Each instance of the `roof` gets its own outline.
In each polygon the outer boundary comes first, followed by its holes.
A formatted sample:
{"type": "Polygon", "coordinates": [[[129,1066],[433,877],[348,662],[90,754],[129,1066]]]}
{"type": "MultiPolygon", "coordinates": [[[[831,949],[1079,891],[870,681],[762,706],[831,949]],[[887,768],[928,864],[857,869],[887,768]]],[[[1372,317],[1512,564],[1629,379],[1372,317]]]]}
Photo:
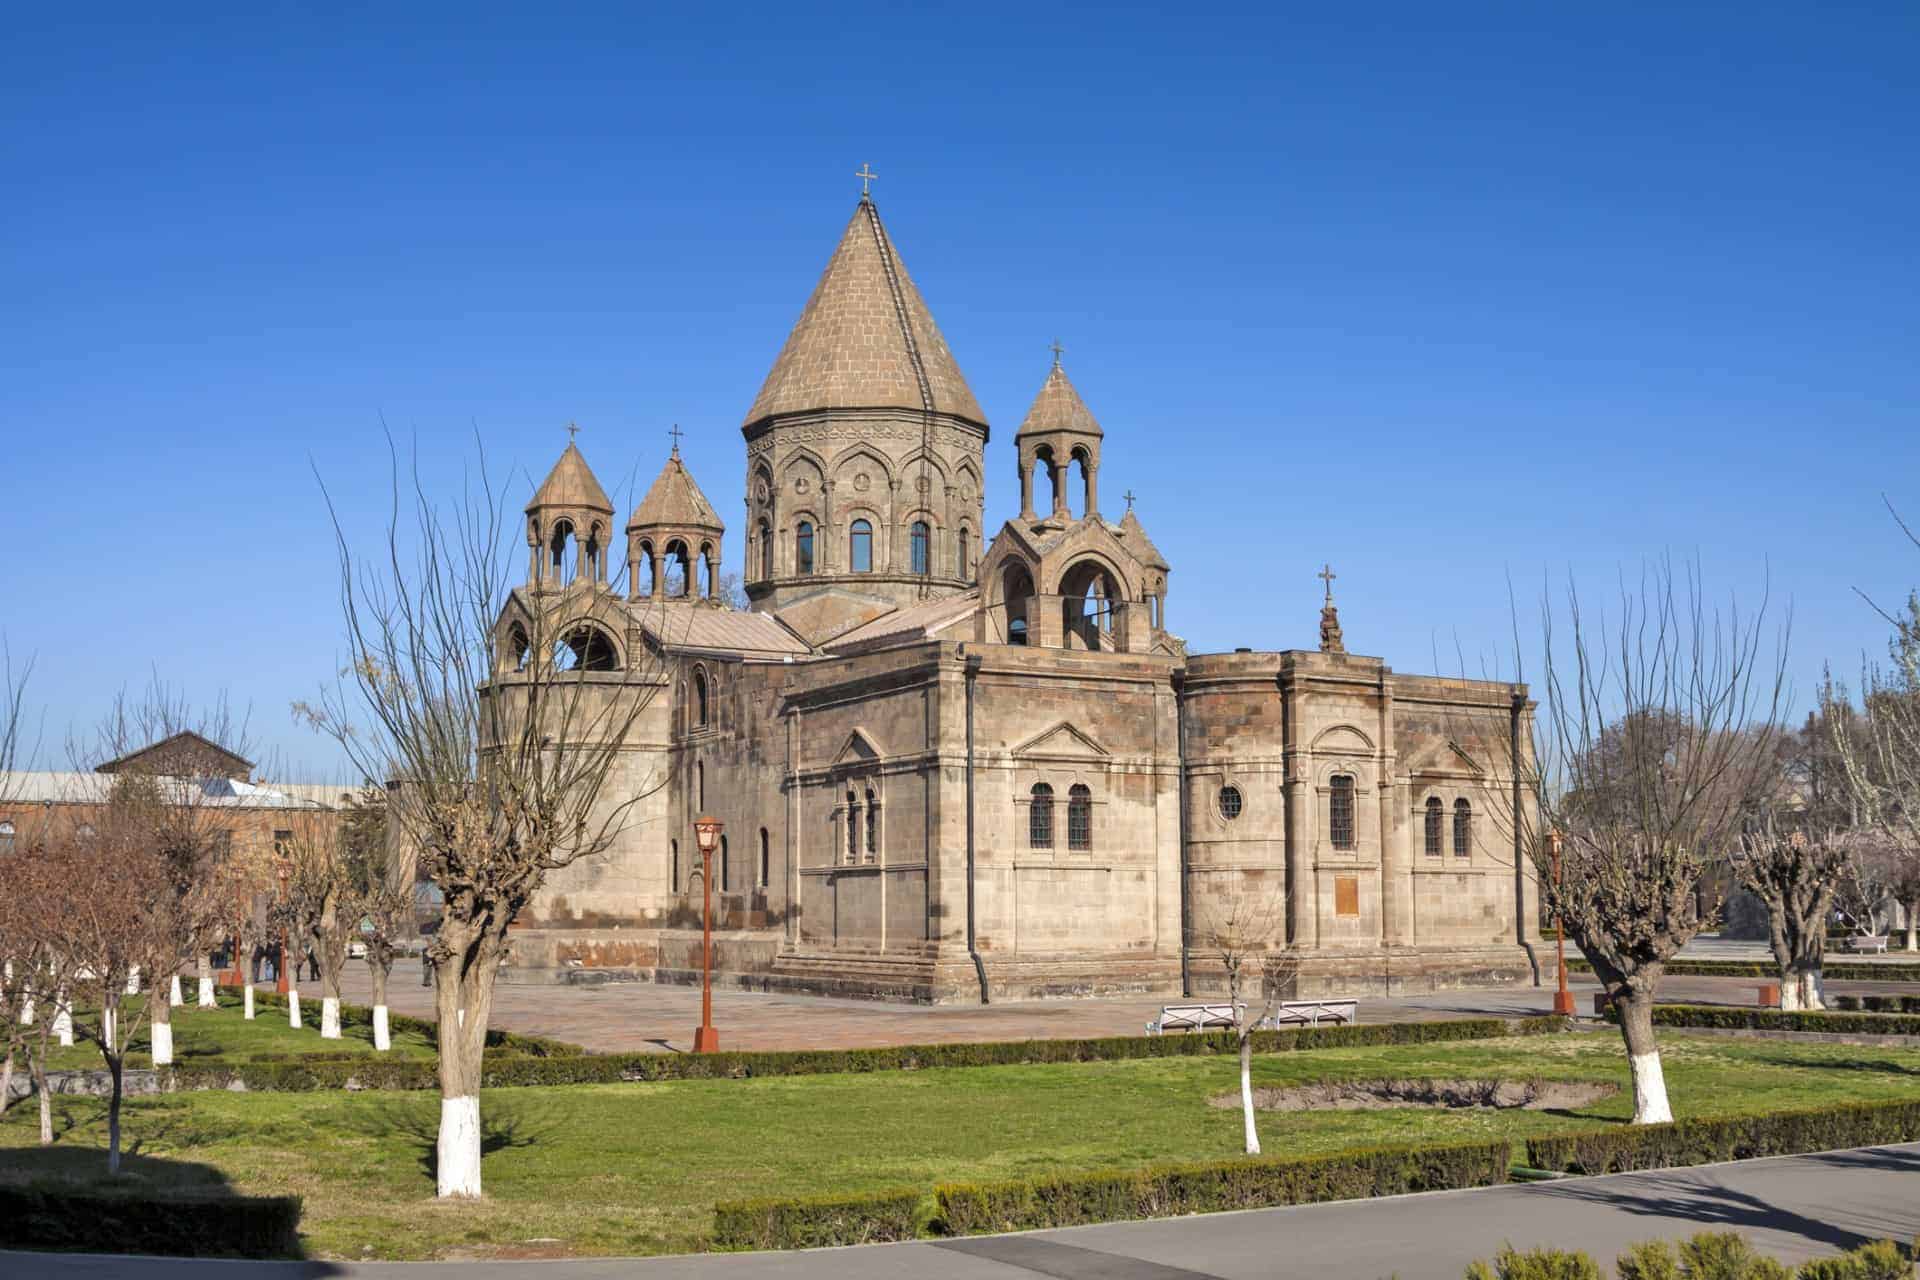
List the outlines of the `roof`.
{"type": "Polygon", "coordinates": [[[525,510],[530,513],[541,507],[572,507],[604,512],[610,515],[615,509],[575,444],[571,440],[525,510]]]}
{"type": "Polygon", "coordinates": [[[774,414],[834,408],[897,408],[948,413],[985,425],[985,418],[883,226],[872,200],[864,196],[745,419],[747,425],[774,414]]]}
{"type": "MultiPolygon", "coordinates": [[[[179,803],[222,808],[259,809],[329,809],[337,806],[337,800],[321,799],[322,794],[333,797],[358,790],[347,785],[250,783],[228,778],[188,779],[160,774],[176,792],[179,803]]],[[[0,795],[10,805],[44,804],[105,804],[110,797],[114,781],[111,775],[98,772],[58,771],[17,771],[0,774],[0,795]]]]}
{"type": "Polygon", "coordinates": [[[910,643],[932,638],[949,627],[972,616],[979,609],[980,593],[975,589],[898,609],[859,626],[835,638],[825,646],[831,652],[838,653],[887,647],[897,643],[910,643]]]}
{"type": "Polygon", "coordinates": [[[163,774],[183,773],[179,765],[185,762],[196,776],[247,777],[255,764],[196,732],[188,730],[179,732],[96,766],[96,772],[106,774],[135,770],[163,774]]]}
{"type": "Polygon", "coordinates": [[[1116,531],[1118,537],[1124,546],[1142,563],[1164,571],[1171,569],[1164,557],[1148,536],[1133,510],[1129,507],[1116,531]]]}
{"type": "Polygon", "coordinates": [[[667,462],[630,518],[627,529],[649,526],[688,527],[724,532],[724,524],[686,469],[675,444],[667,462]]]}
{"type": "Polygon", "coordinates": [[[762,613],[718,609],[701,603],[691,601],[636,605],[636,621],[663,647],[673,650],[698,650],[740,654],[744,656],[788,658],[809,655],[812,650],[772,617],[762,613]]]}
{"type": "Polygon", "coordinates": [[[1056,363],[1051,369],[1016,436],[1062,431],[1095,436],[1104,434],[1060,365],[1056,363]]]}

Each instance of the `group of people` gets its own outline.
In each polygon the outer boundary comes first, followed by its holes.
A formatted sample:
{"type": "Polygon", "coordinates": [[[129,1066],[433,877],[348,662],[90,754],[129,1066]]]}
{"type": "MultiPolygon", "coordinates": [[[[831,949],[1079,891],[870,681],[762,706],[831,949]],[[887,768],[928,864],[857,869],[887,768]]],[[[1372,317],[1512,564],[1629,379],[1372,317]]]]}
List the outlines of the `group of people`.
{"type": "MultiPolygon", "coordinates": [[[[282,948],[256,943],[251,954],[251,981],[256,984],[265,981],[277,981],[282,954],[282,948]]],[[[303,956],[297,952],[292,953],[292,980],[319,981],[321,976],[317,955],[310,946],[303,956]]]]}

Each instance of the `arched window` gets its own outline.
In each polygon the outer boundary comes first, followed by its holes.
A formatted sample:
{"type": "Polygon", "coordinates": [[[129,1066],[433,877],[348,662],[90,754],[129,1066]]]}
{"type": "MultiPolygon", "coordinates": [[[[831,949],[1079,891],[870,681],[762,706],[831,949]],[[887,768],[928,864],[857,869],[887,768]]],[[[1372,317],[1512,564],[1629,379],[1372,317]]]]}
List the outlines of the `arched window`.
{"type": "Polygon", "coordinates": [[[869,787],[865,794],[865,845],[866,861],[870,863],[877,860],[879,843],[878,836],[878,803],[875,791],[869,787]]]}
{"type": "Polygon", "coordinates": [[[972,573],[971,557],[971,536],[968,527],[963,525],[958,528],[955,557],[956,576],[965,577],[972,573]]]}
{"type": "Polygon", "coordinates": [[[910,545],[911,573],[923,576],[930,573],[929,552],[929,526],[924,522],[917,521],[912,524],[910,532],[910,545]]]}
{"type": "Polygon", "coordinates": [[[1465,798],[1455,800],[1453,816],[1453,847],[1455,855],[1459,857],[1470,857],[1472,848],[1471,833],[1471,805],[1465,798]]]}
{"type": "Polygon", "coordinates": [[[801,575],[811,575],[814,571],[814,527],[811,522],[803,521],[797,525],[795,539],[795,573],[801,575]]]}
{"type": "Polygon", "coordinates": [[[1090,851],[1092,846],[1091,831],[1091,817],[1092,813],[1090,788],[1083,784],[1074,784],[1069,791],[1068,816],[1068,848],[1072,851],[1090,851]]]}
{"type": "Polygon", "coordinates": [[[858,859],[860,832],[860,824],[857,797],[855,792],[849,788],[846,794],[846,860],[849,864],[856,863],[858,859]]]}
{"type": "Polygon", "coordinates": [[[849,567],[852,572],[861,573],[872,572],[872,526],[866,519],[858,519],[852,522],[849,538],[849,567]]]}
{"type": "Polygon", "coordinates": [[[696,761],[695,768],[695,787],[694,806],[697,811],[704,813],[705,809],[704,794],[704,761],[696,761]]]}
{"type": "Polygon", "coordinates": [[[1051,849],[1054,843],[1053,824],[1053,789],[1048,783],[1036,783],[1031,790],[1029,825],[1030,846],[1037,849],[1051,849]]]}
{"type": "Polygon", "coordinates": [[[677,893],[681,890],[681,875],[678,843],[677,839],[670,839],[671,867],[671,891],[677,893]]]}
{"type": "Polygon", "coordinates": [[[759,829],[759,860],[757,885],[763,889],[770,884],[770,861],[769,834],[767,828],[763,827],[759,829]]]}
{"type": "Polygon", "coordinates": [[[525,670],[530,653],[531,646],[526,629],[516,622],[510,629],[508,643],[511,670],[519,671],[525,670]]]}
{"type": "Polygon", "coordinates": [[[730,853],[727,835],[723,833],[720,838],[720,853],[721,857],[720,880],[720,890],[725,893],[730,887],[730,853]]]}
{"type": "Polygon", "coordinates": [[[1336,775],[1330,779],[1329,804],[1329,834],[1332,847],[1337,850],[1352,850],[1356,847],[1355,829],[1354,778],[1349,775],[1336,775]]]}
{"type": "Polygon", "coordinates": [[[695,703],[693,708],[695,715],[694,723],[696,727],[705,727],[709,721],[709,695],[707,679],[703,671],[696,670],[694,674],[694,683],[695,703]]]}
{"type": "Polygon", "coordinates": [[[596,627],[582,626],[569,633],[556,655],[556,667],[562,670],[605,672],[616,670],[618,666],[617,654],[610,638],[596,627]]]}
{"type": "Polygon", "coordinates": [[[1236,786],[1228,785],[1220,788],[1217,797],[1218,808],[1223,819],[1230,821],[1237,819],[1244,810],[1244,796],[1236,786]]]}
{"type": "Polygon", "coordinates": [[[1437,797],[1429,797],[1425,804],[1424,823],[1424,845],[1426,856],[1439,857],[1443,852],[1443,802],[1437,797]]]}
{"type": "Polygon", "coordinates": [[[763,519],[759,524],[758,533],[760,541],[762,578],[772,578],[774,574],[774,543],[769,522],[763,519]]]}
{"type": "Polygon", "coordinates": [[[10,855],[14,852],[16,833],[14,825],[10,822],[0,822],[0,856],[10,855]]]}
{"type": "Polygon", "coordinates": [[[652,544],[642,540],[638,545],[638,553],[635,559],[634,581],[631,585],[633,593],[636,597],[652,597],[654,590],[654,577],[656,565],[655,553],[652,544]]]}

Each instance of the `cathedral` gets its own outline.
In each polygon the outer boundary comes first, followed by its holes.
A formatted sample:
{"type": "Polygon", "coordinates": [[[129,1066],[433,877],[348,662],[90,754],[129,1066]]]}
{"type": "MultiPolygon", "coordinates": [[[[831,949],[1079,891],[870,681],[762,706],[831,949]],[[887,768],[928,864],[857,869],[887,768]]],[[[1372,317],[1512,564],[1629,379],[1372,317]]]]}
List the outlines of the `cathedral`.
{"type": "Polygon", "coordinates": [[[863,197],[743,421],[745,609],[721,600],[723,521],[675,449],[624,526],[577,446],[570,443],[526,510],[530,570],[499,619],[500,684],[511,683],[529,618],[560,619],[585,678],[640,688],[645,699],[602,802],[632,802],[611,850],[552,874],[516,924],[508,981],[699,980],[703,879],[692,823],[706,813],[726,823],[711,869],[717,980],[746,987],[925,1002],[1222,989],[1222,944],[1284,956],[1274,967],[1297,995],[1394,993],[1537,978],[1537,887],[1513,840],[1513,748],[1530,742],[1532,706],[1522,685],[1405,675],[1345,649],[1328,571],[1317,648],[1194,654],[1171,628],[1168,563],[1129,504],[1117,521],[1101,511],[1105,434],[1056,354],[1014,436],[1019,513],[993,530],[986,526],[989,425],[869,196],[863,197]],[[624,531],[625,574],[613,567],[617,527],[624,531]]]}

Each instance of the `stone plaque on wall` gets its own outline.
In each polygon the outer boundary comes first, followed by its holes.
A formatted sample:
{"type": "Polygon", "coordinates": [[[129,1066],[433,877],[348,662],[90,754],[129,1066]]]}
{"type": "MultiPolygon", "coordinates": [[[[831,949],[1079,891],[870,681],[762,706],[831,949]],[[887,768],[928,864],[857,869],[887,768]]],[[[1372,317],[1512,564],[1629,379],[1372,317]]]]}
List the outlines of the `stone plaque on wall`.
{"type": "Polygon", "coordinates": [[[1359,900],[1358,877],[1352,874],[1341,874],[1334,877],[1335,916],[1354,917],[1359,916],[1359,900]]]}

